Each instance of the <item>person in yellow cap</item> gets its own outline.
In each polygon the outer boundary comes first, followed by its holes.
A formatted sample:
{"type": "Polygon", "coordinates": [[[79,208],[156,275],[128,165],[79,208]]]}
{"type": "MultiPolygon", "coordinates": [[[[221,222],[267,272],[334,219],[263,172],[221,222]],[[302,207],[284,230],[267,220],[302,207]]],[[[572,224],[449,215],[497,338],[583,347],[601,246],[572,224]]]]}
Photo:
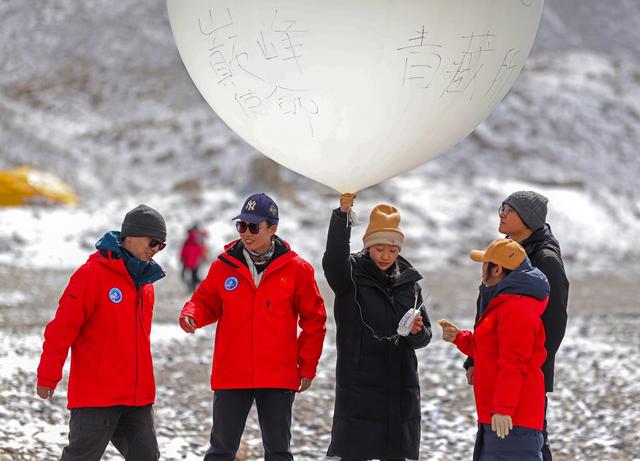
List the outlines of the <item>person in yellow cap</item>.
{"type": "MultiPolygon", "coordinates": [[[[498,231],[521,244],[533,266],[541,270],[547,278],[550,286],[549,300],[542,318],[546,336],[545,345],[547,356],[542,368],[545,379],[545,389],[547,393],[554,392],[554,380],[555,358],[564,337],[568,318],[567,307],[568,303],[569,283],[564,267],[560,245],[551,230],[550,224],[546,223],[548,198],[534,191],[516,191],[503,200],[498,209],[499,224],[498,231]]],[[[548,432],[546,415],[543,432],[544,442],[542,449],[542,457],[544,461],[553,461],[548,432]]],[[[464,363],[468,383],[473,385],[473,359],[467,358],[464,363]]],[[[548,406],[546,399],[545,414],[548,406]]],[[[477,310],[476,318],[481,314],[477,310]]]]}
{"type": "Polygon", "coordinates": [[[372,210],[368,227],[363,238],[364,250],[352,254],[350,248],[351,223],[349,215],[356,194],[343,194],[340,199],[340,207],[332,212],[323,264],[325,276],[335,294],[334,313],[337,329],[336,395],[331,440],[327,455],[351,461],[376,459],[392,461],[419,458],[421,413],[420,408],[420,391],[415,350],[426,346],[431,340],[431,327],[418,282],[422,277],[412,265],[400,255],[405,236],[400,227],[400,213],[395,207],[385,204],[378,205],[372,210]],[[404,318],[407,329],[401,330],[398,325],[404,318]]]}
{"type": "Polygon", "coordinates": [[[538,269],[532,267],[523,247],[511,239],[496,239],[484,251],[476,250],[470,252],[471,260],[483,263],[482,274],[483,283],[480,288],[481,312],[473,331],[461,330],[450,322],[444,319],[438,321],[443,330],[443,340],[454,343],[461,352],[473,358],[475,367],[473,383],[478,417],[478,428],[473,459],[481,461],[492,461],[502,459],[513,461],[541,461],[542,431],[544,418],[545,396],[544,377],[541,367],[546,359],[544,326],[540,317],[548,304],[549,284],[545,275],[538,269]]]}

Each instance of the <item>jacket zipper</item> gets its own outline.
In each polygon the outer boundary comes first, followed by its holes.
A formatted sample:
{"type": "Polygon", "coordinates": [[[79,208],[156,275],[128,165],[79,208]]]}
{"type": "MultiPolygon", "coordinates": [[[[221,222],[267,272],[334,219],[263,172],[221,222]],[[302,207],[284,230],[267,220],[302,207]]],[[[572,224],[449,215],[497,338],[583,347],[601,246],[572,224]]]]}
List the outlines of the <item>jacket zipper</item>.
{"type": "Polygon", "coordinates": [[[138,352],[139,348],[138,339],[138,334],[139,312],[143,312],[140,305],[142,297],[141,296],[140,289],[136,288],[136,297],[135,316],[136,320],[135,325],[135,361],[136,367],[135,376],[134,399],[134,407],[137,402],[137,395],[139,375],[139,356],[138,352]]]}
{"type": "MultiPolygon", "coordinates": [[[[126,268],[122,262],[122,267],[124,270],[125,278],[130,285],[135,289],[136,293],[136,302],[134,307],[135,325],[135,352],[135,378],[133,400],[133,405],[135,406],[137,399],[137,395],[139,376],[139,355],[138,351],[139,347],[138,344],[139,340],[138,335],[138,320],[140,307],[141,297],[141,288],[138,288],[128,272],[126,268]]],[[[115,271],[121,274],[122,274],[122,271],[115,271]]]]}
{"type": "MultiPolygon", "coordinates": [[[[253,387],[255,384],[255,356],[256,356],[254,348],[255,322],[255,304],[257,296],[258,287],[264,283],[268,275],[286,265],[289,261],[287,260],[279,261],[284,255],[275,260],[280,264],[273,265],[273,263],[266,268],[261,280],[259,286],[255,286],[255,283],[248,270],[243,264],[238,261],[238,266],[228,258],[236,259],[232,256],[228,255],[224,255],[225,257],[219,255],[219,259],[235,269],[239,274],[249,281],[254,288],[253,293],[253,299],[251,305],[251,333],[250,337],[251,363],[251,383],[253,387]]],[[[270,307],[270,301],[267,299],[266,307],[270,307]]]]}
{"type": "MultiPolygon", "coordinates": [[[[250,363],[251,369],[251,387],[253,388],[255,385],[255,362],[254,339],[254,316],[255,294],[255,290],[252,297],[251,308],[251,326],[250,341],[251,359],[250,363]]],[[[257,292],[257,286],[256,289],[257,292]]]]}

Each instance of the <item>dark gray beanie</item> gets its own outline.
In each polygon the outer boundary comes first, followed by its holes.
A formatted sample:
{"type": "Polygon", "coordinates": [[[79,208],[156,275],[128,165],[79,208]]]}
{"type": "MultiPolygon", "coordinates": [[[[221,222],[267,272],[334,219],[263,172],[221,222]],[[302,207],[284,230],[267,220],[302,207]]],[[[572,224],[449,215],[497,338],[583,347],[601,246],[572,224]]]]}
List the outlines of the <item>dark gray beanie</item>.
{"type": "Polygon", "coordinates": [[[537,230],[545,226],[546,219],[548,198],[534,191],[518,191],[513,193],[502,202],[508,205],[515,210],[525,225],[533,231],[537,230]]]}
{"type": "Polygon", "coordinates": [[[122,224],[121,231],[121,238],[128,237],[149,237],[165,241],[166,239],[166,225],[164,220],[158,211],[146,205],[141,204],[127,213],[122,224]]]}

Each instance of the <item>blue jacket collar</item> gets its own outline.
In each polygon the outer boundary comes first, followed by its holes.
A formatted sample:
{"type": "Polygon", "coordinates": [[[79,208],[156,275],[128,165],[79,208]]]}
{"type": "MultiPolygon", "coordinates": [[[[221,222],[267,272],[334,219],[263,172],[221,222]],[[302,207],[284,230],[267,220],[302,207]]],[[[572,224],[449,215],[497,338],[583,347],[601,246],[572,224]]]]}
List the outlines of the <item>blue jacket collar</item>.
{"type": "Polygon", "coordinates": [[[146,262],[134,257],[133,255],[121,246],[120,232],[114,231],[109,231],[95,245],[97,250],[105,257],[113,259],[122,259],[124,264],[136,287],[139,288],[145,284],[154,283],[166,275],[159,264],[152,260],[146,262]]]}
{"type": "Polygon", "coordinates": [[[520,266],[514,270],[496,285],[489,287],[485,286],[484,284],[480,286],[480,315],[485,311],[492,299],[501,294],[515,294],[533,297],[539,300],[545,299],[549,294],[550,290],[548,281],[546,277],[539,269],[532,267],[529,258],[526,256],[520,266]]]}

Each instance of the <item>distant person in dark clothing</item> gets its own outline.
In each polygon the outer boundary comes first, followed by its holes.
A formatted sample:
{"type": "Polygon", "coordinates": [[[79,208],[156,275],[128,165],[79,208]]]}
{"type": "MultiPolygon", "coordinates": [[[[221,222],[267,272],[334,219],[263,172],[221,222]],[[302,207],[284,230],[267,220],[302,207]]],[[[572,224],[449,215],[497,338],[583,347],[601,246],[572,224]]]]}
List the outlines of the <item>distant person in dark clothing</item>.
{"type": "Polygon", "coordinates": [[[431,340],[431,327],[418,282],[423,277],[400,253],[405,238],[400,228],[400,213],[392,205],[380,204],[372,210],[368,227],[363,238],[364,249],[355,253],[350,250],[351,224],[349,214],[355,194],[342,194],[339,207],[332,212],[325,253],[322,264],[327,281],[335,294],[334,315],[337,329],[336,336],[337,357],[336,376],[336,392],[331,439],[328,455],[340,457],[344,461],[361,461],[373,459],[388,461],[401,461],[419,458],[421,424],[420,389],[415,350],[426,346],[431,340]],[[410,325],[407,336],[400,336],[397,331],[399,322],[407,312],[417,307],[420,311],[410,325]]]}
{"type": "MultiPolygon", "coordinates": [[[[544,375],[546,392],[552,392],[554,388],[554,373],[555,357],[564,336],[567,323],[567,308],[569,284],[565,272],[559,244],[553,235],[550,226],[546,223],[547,205],[548,199],[542,195],[533,191],[519,191],[513,193],[503,201],[499,209],[499,231],[523,246],[532,265],[545,274],[550,285],[550,293],[548,305],[542,317],[546,335],[545,347],[547,352],[547,357],[542,367],[544,375]]],[[[548,437],[546,415],[543,432],[544,442],[542,450],[543,461],[552,461],[548,437]]],[[[472,384],[474,371],[473,360],[469,358],[465,363],[469,384],[472,384]]],[[[479,298],[477,317],[482,314],[479,298]]],[[[545,401],[545,414],[548,401],[545,401]]]]}
{"type": "Polygon", "coordinates": [[[188,286],[192,293],[197,287],[201,281],[199,275],[199,268],[201,264],[205,259],[207,254],[205,240],[206,236],[206,232],[200,229],[196,223],[188,230],[186,239],[182,247],[180,255],[180,259],[182,263],[182,278],[188,286]],[[191,276],[187,282],[186,276],[189,271],[191,276]]]}

